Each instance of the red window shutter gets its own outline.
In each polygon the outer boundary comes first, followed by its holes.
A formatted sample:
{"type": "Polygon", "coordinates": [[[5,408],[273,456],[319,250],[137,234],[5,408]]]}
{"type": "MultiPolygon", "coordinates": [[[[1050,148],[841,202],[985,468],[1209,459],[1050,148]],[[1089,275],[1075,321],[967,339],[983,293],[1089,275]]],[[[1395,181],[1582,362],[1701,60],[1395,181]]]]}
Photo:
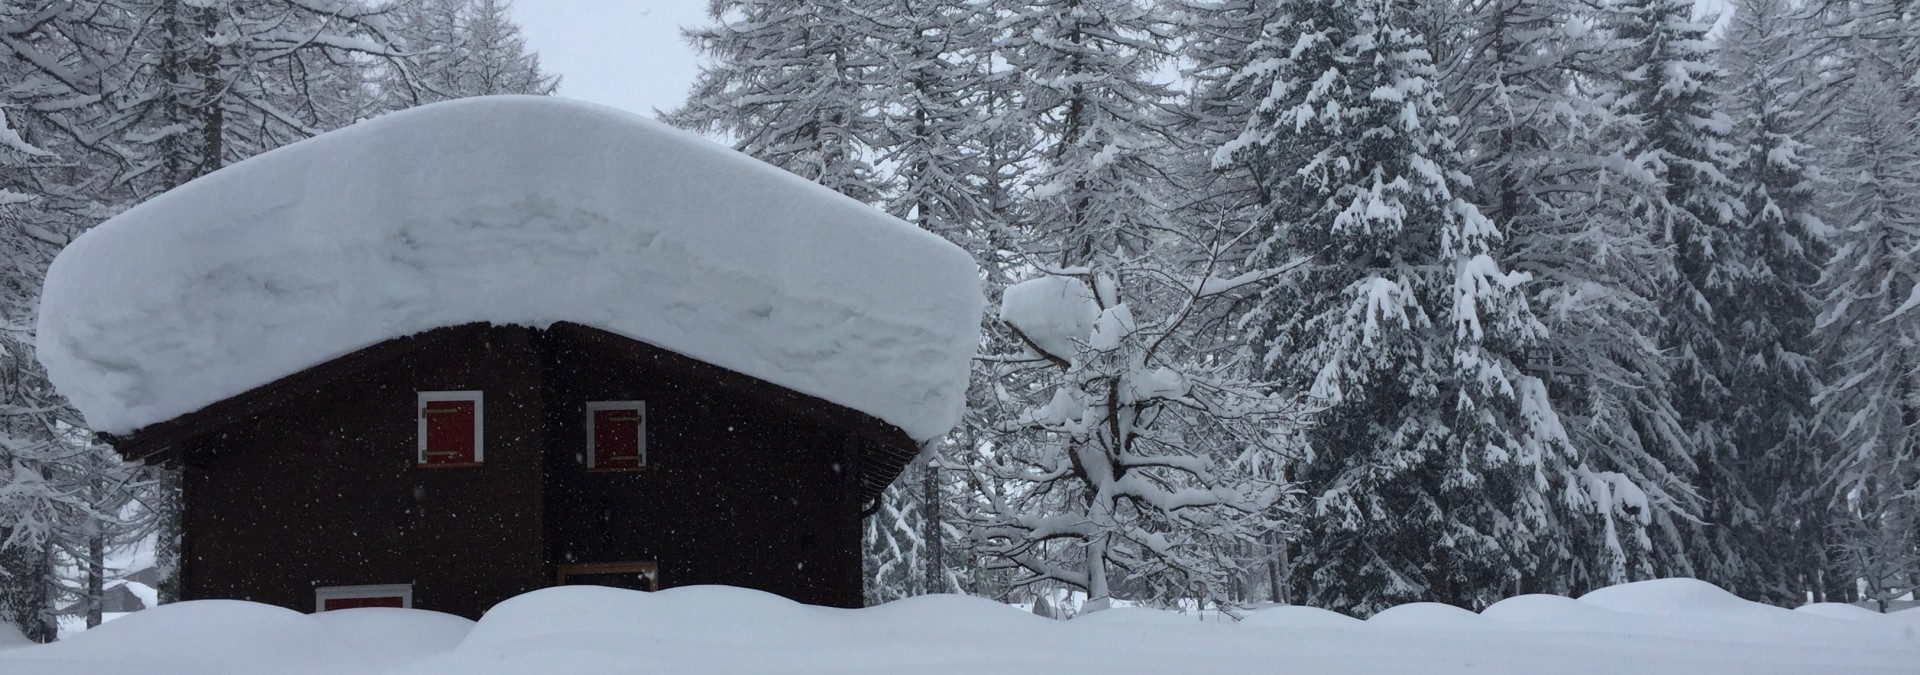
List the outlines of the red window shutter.
{"type": "Polygon", "coordinates": [[[475,422],[476,406],[474,400],[426,401],[422,413],[426,418],[426,448],[424,464],[455,464],[472,463],[476,461],[475,444],[475,422]]]}
{"type": "Polygon", "coordinates": [[[403,598],[396,596],[388,596],[384,597],[366,597],[332,598],[324,600],[324,610],[329,611],[369,607],[383,607],[400,608],[404,606],[403,598]]]}
{"type": "Polygon", "coordinates": [[[633,409],[604,409],[594,411],[594,440],[595,468],[633,468],[641,466],[641,455],[643,427],[643,412],[633,409]]]}

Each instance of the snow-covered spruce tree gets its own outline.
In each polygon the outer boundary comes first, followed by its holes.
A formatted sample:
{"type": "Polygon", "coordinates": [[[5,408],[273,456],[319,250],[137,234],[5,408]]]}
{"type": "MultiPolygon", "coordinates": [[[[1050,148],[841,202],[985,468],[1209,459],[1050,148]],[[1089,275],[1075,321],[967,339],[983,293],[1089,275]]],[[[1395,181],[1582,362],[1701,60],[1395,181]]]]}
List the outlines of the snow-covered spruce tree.
{"type": "Polygon", "coordinates": [[[395,108],[473,96],[509,94],[549,95],[558,89],[560,78],[543,70],[538,56],[527,48],[519,26],[510,19],[511,3],[504,0],[413,0],[394,5],[393,32],[411,55],[390,77],[384,93],[398,99],[387,104],[395,108]]]}
{"type": "MultiPolygon", "coordinates": [[[[1199,229],[1215,224],[1244,229],[1266,218],[1275,201],[1269,190],[1277,182],[1265,173],[1275,167],[1272,162],[1255,162],[1233,157],[1216,163],[1210,151],[1241,135],[1261,94],[1250,89],[1257,84],[1245,76],[1252,58],[1261,58],[1249,47],[1261,37],[1263,31],[1282,11],[1280,4],[1264,0],[1177,0],[1170,3],[1181,40],[1178,47],[1189,92],[1179,109],[1179,124],[1172,135],[1194,149],[1177,154],[1183,161],[1173,173],[1184,196],[1173,209],[1176,215],[1199,229]]],[[[1257,238],[1243,243],[1242,257],[1261,242],[1257,238]]],[[[1229,263],[1245,262],[1237,257],[1229,263]]]]}
{"type": "Polygon", "coordinates": [[[992,255],[990,240],[1000,226],[979,192],[990,168],[986,146],[991,140],[988,98],[1003,81],[992,70],[992,18],[980,4],[917,0],[865,0],[851,9],[859,15],[852,26],[863,34],[877,64],[868,80],[876,95],[872,103],[880,126],[873,143],[879,162],[891,168],[892,188],[883,206],[890,213],[935,233],[978,256],[992,255]]]}
{"type": "Polygon", "coordinates": [[[48,2],[0,4],[0,43],[19,58],[0,63],[0,79],[10,84],[0,95],[0,261],[6,261],[0,276],[0,623],[17,628],[30,639],[46,642],[55,636],[53,609],[63,596],[54,556],[62,543],[72,543],[73,526],[88,524],[86,505],[68,469],[75,461],[89,459],[84,448],[77,453],[68,443],[75,417],[47,384],[34,356],[32,331],[34,311],[45,266],[68,238],[76,213],[86,213],[93,204],[79,194],[91,168],[61,153],[76,149],[41,131],[69,119],[70,104],[92,100],[89,79],[97,74],[90,43],[75,43],[68,37],[100,37],[106,25],[84,21],[92,7],[48,2]]]}
{"type": "Polygon", "coordinates": [[[1782,0],[1744,0],[1737,6],[1723,43],[1732,111],[1737,117],[1734,139],[1741,159],[1732,177],[1744,210],[1734,229],[1729,302],[1719,313],[1722,335],[1731,352],[1723,377],[1729,394],[1722,414],[1735,455],[1732,466],[1753,509],[1724,524],[1740,557],[1753,563],[1744,586],[1771,603],[1794,606],[1823,589],[1828,497],[1820,467],[1829,466],[1833,444],[1814,419],[1812,400],[1821,378],[1812,343],[1816,287],[1827,252],[1827,227],[1816,214],[1819,176],[1806,147],[1798,138],[1802,125],[1796,98],[1807,87],[1806,74],[1790,58],[1802,26],[1792,21],[1794,8],[1782,0]]]}
{"type": "Polygon", "coordinates": [[[1867,46],[1856,46],[1854,83],[1849,87],[1830,166],[1836,185],[1827,199],[1826,220],[1835,228],[1834,253],[1822,276],[1823,304],[1815,324],[1820,350],[1830,375],[1815,401],[1822,421],[1835,436],[1838,450],[1830,466],[1834,484],[1836,561],[1849,579],[1865,580],[1870,596],[1898,595],[1915,583],[1920,571],[1910,567],[1920,543],[1914,529],[1920,522],[1920,361],[1920,258],[1920,144],[1911,127],[1912,107],[1901,100],[1902,74],[1867,46]]]}
{"type": "Polygon", "coordinates": [[[667,122],[687,129],[720,134],[745,153],[864,202],[879,203],[886,187],[871,164],[872,149],[881,126],[870,75],[881,62],[869,41],[854,23],[863,19],[852,5],[865,0],[714,0],[708,5],[712,25],[686,30],[686,38],[711,62],[702,69],[684,106],[663,116],[667,122]]]}
{"type": "Polygon", "coordinates": [[[1691,446],[1665,452],[1692,456],[1695,471],[1691,479],[1705,503],[1704,521],[1684,535],[1693,574],[1750,598],[1760,599],[1758,561],[1745,559],[1733,531],[1762,510],[1740,470],[1745,461],[1731,434],[1729,381],[1733,364],[1745,357],[1730,340],[1736,316],[1731,312],[1737,271],[1747,263],[1733,231],[1745,214],[1729,173],[1739,160],[1731,139],[1734,123],[1723,111],[1726,103],[1718,88],[1726,76],[1714,62],[1707,39],[1708,24],[1693,20],[1693,4],[1685,0],[1631,0],[1611,7],[1619,76],[1613,110],[1636,126],[1617,140],[1628,157],[1651,172],[1642,197],[1630,214],[1671,257],[1671,265],[1659,271],[1660,345],[1672,360],[1672,401],[1684,427],[1680,439],[1651,438],[1656,442],[1675,440],[1691,446]]]}
{"type": "Polygon", "coordinates": [[[1255,262],[1264,266],[1299,255],[1310,261],[1298,281],[1274,286],[1245,324],[1265,343],[1269,371],[1304,390],[1323,408],[1307,435],[1311,451],[1296,473],[1310,499],[1309,520],[1296,557],[1295,589],[1304,603],[1367,614],[1404,601],[1434,600],[1478,608],[1512,593],[1569,546],[1563,521],[1591,503],[1588,492],[1608,492],[1607,506],[1644,506],[1626,481],[1598,473],[1583,481],[1543,382],[1520,371],[1519,357],[1545,334],[1521,288],[1528,276],[1503,271],[1495,255],[1502,233],[1458,191],[1471,186],[1450,138],[1457,122],[1445,113],[1422,38],[1394,25],[1395,5],[1381,1],[1293,0],[1267,28],[1244,75],[1262,96],[1242,135],[1217,151],[1217,162],[1265,162],[1276,202],[1255,262]]]}
{"type": "Polygon", "coordinates": [[[1673,450],[1685,432],[1669,399],[1668,361],[1652,337],[1659,326],[1656,277],[1648,272],[1665,266],[1666,257],[1630,212],[1649,173],[1624,159],[1610,142],[1627,122],[1596,102],[1588,74],[1606,71],[1609,43],[1584,6],[1557,0],[1503,0],[1482,5],[1463,35],[1459,65],[1442,76],[1462,118],[1472,196],[1486,216],[1503,225],[1507,235],[1501,260],[1534,278],[1527,288],[1530,303],[1549,333],[1524,355],[1523,369],[1545,381],[1571,441],[1584,460],[1576,469],[1592,488],[1586,496],[1602,520],[1574,519],[1556,525],[1570,530],[1565,545],[1527,580],[1526,590],[1568,594],[1629,580],[1685,573],[1687,560],[1677,552],[1681,524],[1696,520],[1702,508],[1690,485],[1691,457],[1673,450]],[[1616,509],[1614,490],[1647,492],[1646,512],[1616,509]]]}

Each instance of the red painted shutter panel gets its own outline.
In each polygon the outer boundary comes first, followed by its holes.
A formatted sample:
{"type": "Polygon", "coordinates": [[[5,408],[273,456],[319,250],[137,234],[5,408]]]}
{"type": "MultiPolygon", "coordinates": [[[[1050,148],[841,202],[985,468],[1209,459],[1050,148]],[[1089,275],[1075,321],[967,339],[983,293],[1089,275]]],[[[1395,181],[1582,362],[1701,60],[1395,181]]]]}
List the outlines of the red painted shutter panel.
{"type": "Polygon", "coordinates": [[[641,412],[629,409],[594,410],[594,441],[596,468],[631,468],[640,466],[640,446],[641,412]]]}
{"type": "Polygon", "coordinates": [[[426,428],[427,434],[426,464],[458,464],[475,462],[475,401],[430,401],[425,403],[426,428]]]}
{"type": "Polygon", "coordinates": [[[403,598],[396,596],[382,597],[332,598],[324,600],[324,610],[329,611],[369,607],[380,607],[403,608],[403,598]]]}

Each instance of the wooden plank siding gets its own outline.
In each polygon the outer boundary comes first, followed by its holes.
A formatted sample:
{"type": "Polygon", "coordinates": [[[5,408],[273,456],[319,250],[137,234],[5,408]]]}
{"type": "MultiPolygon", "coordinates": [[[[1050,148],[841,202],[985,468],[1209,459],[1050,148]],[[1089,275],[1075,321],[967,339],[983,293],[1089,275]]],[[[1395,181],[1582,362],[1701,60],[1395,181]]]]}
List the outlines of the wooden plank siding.
{"type": "Polygon", "coordinates": [[[545,586],[541,458],[545,445],[540,411],[538,351],[525,328],[492,328],[451,333],[383,366],[328,383],[218,433],[190,455],[186,470],[187,511],[183,594],[188,598],[240,598],[305,610],[312,607],[315,586],[413,583],[415,606],[474,617],[503,599],[545,586]],[[487,391],[485,406],[486,461],[478,467],[424,468],[416,466],[416,391],[467,389],[487,391]]]}
{"type": "Polygon", "coordinates": [[[911,458],[913,445],[904,433],[869,416],[667,351],[584,326],[559,323],[547,330],[469,324],[382,343],[187,416],[113,440],[128,457],[165,458],[185,465],[184,593],[187,598],[242,598],[309,611],[315,587],[413,583],[415,606],[472,617],[510,596],[551,585],[558,565],[656,562],[660,587],[717,583],[756,588],[813,604],[856,607],[861,603],[860,512],[911,458]],[[478,467],[416,467],[416,391],[483,390],[486,460],[478,467]],[[648,466],[641,471],[587,472],[585,404],[604,400],[646,400],[648,466]]]}
{"type": "Polygon", "coordinates": [[[549,558],[559,564],[650,560],[658,562],[661,587],[723,584],[762,589],[812,604],[857,607],[861,600],[859,513],[852,494],[851,466],[840,440],[851,433],[820,416],[805,414],[728,377],[741,378],[675,354],[579,326],[562,325],[547,334],[548,478],[549,558]],[[647,402],[648,467],[640,472],[588,472],[585,459],[586,402],[641,399],[647,402]]]}

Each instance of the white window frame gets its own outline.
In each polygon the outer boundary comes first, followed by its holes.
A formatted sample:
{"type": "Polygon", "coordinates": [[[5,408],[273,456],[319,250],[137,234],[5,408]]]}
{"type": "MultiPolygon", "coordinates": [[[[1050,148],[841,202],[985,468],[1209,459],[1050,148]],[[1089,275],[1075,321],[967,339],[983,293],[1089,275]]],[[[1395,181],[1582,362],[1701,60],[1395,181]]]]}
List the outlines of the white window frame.
{"type": "Polygon", "coordinates": [[[645,401],[635,400],[631,401],[591,401],[586,404],[585,422],[587,453],[587,469],[592,470],[599,469],[596,444],[597,440],[595,412],[609,410],[630,410],[638,412],[640,416],[639,434],[638,463],[635,467],[608,467],[603,470],[624,470],[645,468],[648,464],[647,424],[648,420],[645,401]]]}
{"type": "Polygon", "coordinates": [[[426,412],[427,403],[443,401],[471,401],[474,405],[474,456],[473,463],[484,463],[484,396],[482,391],[474,390],[465,391],[417,391],[416,413],[417,423],[417,448],[416,465],[421,466],[432,466],[427,463],[428,431],[426,412]]]}
{"type": "Polygon", "coordinates": [[[370,598],[400,597],[402,601],[402,608],[411,609],[413,600],[412,584],[392,584],[320,587],[315,588],[315,613],[326,612],[326,604],[328,600],[370,598]]]}

